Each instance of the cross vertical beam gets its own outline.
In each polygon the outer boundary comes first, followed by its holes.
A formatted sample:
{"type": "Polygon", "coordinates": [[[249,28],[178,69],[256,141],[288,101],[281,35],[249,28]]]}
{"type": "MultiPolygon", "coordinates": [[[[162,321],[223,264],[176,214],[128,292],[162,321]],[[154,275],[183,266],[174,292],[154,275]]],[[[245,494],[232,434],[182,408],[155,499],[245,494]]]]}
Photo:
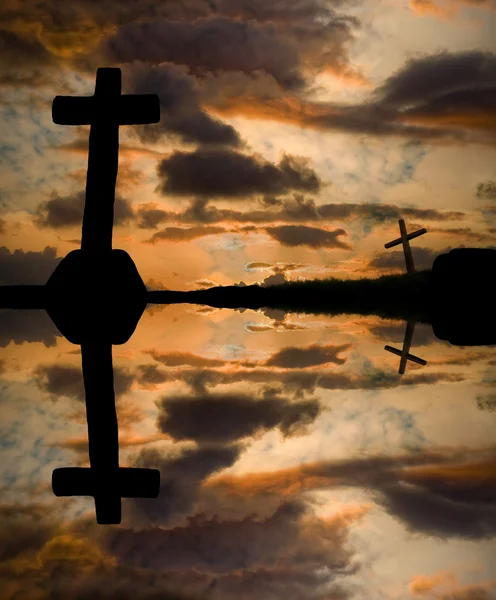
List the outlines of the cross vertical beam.
{"type": "Polygon", "coordinates": [[[409,241],[426,233],[428,231],[424,228],[410,234],[407,234],[405,222],[402,218],[399,222],[400,233],[401,237],[384,245],[386,249],[402,244],[403,248],[407,272],[409,274],[415,273],[415,268],[411,249],[409,241]]]}
{"type": "Polygon", "coordinates": [[[86,184],[86,198],[83,217],[81,249],[96,252],[112,250],[112,235],[114,215],[115,190],[118,168],[119,124],[116,120],[109,118],[112,105],[116,104],[121,94],[121,74],[120,69],[98,69],[96,79],[94,99],[97,106],[90,128],[88,164],[86,184]]]}
{"type": "Polygon", "coordinates": [[[75,250],[64,259],[48,282],[47,287],[62,292],[84,312],[77,325],[69,327],[71,315],[59,307],[57,314],[81,345],[82,366],[85,389],[90,468],[59,468],[52,472],[52,488],[55,496],[93,496],[95,503],[96,516],[98,524],[116,524],[121,522],[121,497],[157,498],[160,486],[160,474],[157,469],[119,468],[118,428],[113,378],[112,343],[122,343],[112,326],[103,328],[99,311],[110,306],[116,288],[121,288],[123,278],[131,297],[135,297],[136,310],[143,310],[146,289],[130,257],[121,250],[112,251],[112,235],[114,215],[115,189],[118,169],[119,125],[156,123],[161,119],[158,95],[121,95],[121,70],[113,68],[99,68],[97,72],[94,96],[88,97],[55,97],[52,107],[53,122],[64,125],[90,125],[89,148],[85,203],[82,227],[81,250],[75,250]]]}
{"type": "Polygon", "coordinates": [[[156,498],[159,494],[160,474],[158,470],[137,468],[119,468],[118,426],[113,381],[112,346],[109,342],[92,341],[81,344],[83,374],[86,399],[90,468],[58,468],[53,471],[52,480],[52,487],[56,496],[90,496],[94,498],[97,523],[102,524],[117,524],[121,522],[121,498],[128,497],[156,498]]]}
{"type": "Polygon", "coordinates": [[[426,361],[411,354],[410,353],[410,349],[413,338],[414,330],[416,322],[415,320],[409,320],[406,327],[403,346],[401,351],[393,347],[386,345],[384,349],[400,357],[399,374],[404,374],[406,369],[407,362],[408,360],[424,366],[428,363],[426,361]]]}
{"type": "Polygon", "coordinates": [[[110,251],[112,247],[112,233],[114,212],[115,190],[118,167],[119,126],[124,125],[157,123],[160,119],[160,108],[158,95],[121,95],[121,70],[117,68],[98,68],[94,95],[89,97],[56,96],[52,106],[52,118],[55,123],[63,125],[90,125],[88,166],[86,185],[86,197],[83,220],[81,250],[96,254],[110,251]]]}
{"type": "Polygon", "coordinates": [[[407,234],[405,222],[403,219],[399,219],[399,224],[401,237],[407,271],[408,275],[414,273],[415,271],[414,263],[412,253],[407,234]]]}

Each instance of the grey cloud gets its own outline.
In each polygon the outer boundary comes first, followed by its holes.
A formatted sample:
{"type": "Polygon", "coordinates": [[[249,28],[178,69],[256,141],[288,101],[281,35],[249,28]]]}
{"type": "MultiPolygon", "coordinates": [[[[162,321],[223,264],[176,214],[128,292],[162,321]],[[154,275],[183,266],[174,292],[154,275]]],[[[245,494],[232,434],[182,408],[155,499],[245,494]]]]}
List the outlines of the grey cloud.
{"type": "Polygon", "coordinates": [[[191,196],[195,195],[220,198],[243,197],[268,193],[282,194],[295,190],[314,192],[320,191],[321,183],[316,173],[308,166],[307,161],[299,157],[285,155],[278,165],[269,162],[260,157],[247,155],[224,149],[210,149],[202,148],[190,153],[176,152],[159,163],[157,171],[160,179],[159,190],[164,195],[170,194],[191,196]]]}
{"type": "Polygon", "coordinates": [[[290,88],[300,87],[303,83],[301,76],[298,72],[299,62],[298,50],[294,42],[286,36],[279,35],[277,27],[272,23],[232,20],[223,16],[212,16],[192,22],[185,21],[155,21],[131,24],[120,28],[114,35],[105,42],[106,50],[111,58],[119,62],[129,62],[139,60],[154,64],[169,62],[181,65],[187,65],[195,73],[200,74],[204,71],[240,71],[246,73],[265,72],[273,76],[283,87],[290,88]]]}
{"type": "MultiPolygon", "coordinates": [[[[54,194],[50,200],[40,203],[36,210],[34,221],[39,228],[51,228],[56,229],[74,226],[81,226],[83,217],[85,202],[85,192],[79,192],[72,195],[62,197],[54,194]]],[[[118,196],[115,198],[114,211],[114,225],[118,226],[128,223],[133,217],[133,211],[128,200],[118,196]]]]}
{"type": "Polygon", "coordinates": [[[39,86],[47,83],[49,78],[47,68],[54,64],[54,58],[34,36],[28,37],[23,37],[12,31],[0,30],[0,86],[20,86],[24,85],[39,86]]]}
{"type": "Polygon", "coordinates": [[[489,412],[496,412],[496,393],[492,393],[494,394],[482,395],[477,396],[477,407],[481,410],[489,412]]]}
{"type": "Polygon", "coordinates": [[[176,135],[185,142],[213,145],[239,146],[241,142],[238,134],[233,127],[207,114],[200,106],[193,78],[186,73],[184,68],[168,64],[152,66],[137,62],[124,68],[124,79],[126,88],[130,93],[145,94],[157,94],[160,100],[161,112],[161,119],[159,124],[140,126],[136,128],[136,134],[144,143],[157,142],[164,136],[176,135]]]}
{"type": "MultiPolygon", "coordinates": [[[[369,331],[378,338],[382,340],[394,343],[403,343],[405,332],[405,326],[402,322],[397,324],[378,324],[368,326],[369,331]]],[[[444,343],[435,336],[431,326],[420,323],[416,323],[415,328],[413,342],[413,346],[423,346],[435,343],[443,344],[444,343]]]]}
{"type": "Polygon", "coordinates": [[[292,247],[297,246],[307,246],[313,248],[328,248],[351,249],[351,246],[339,239],[339,236],[346,235],[346,233],[343,229],[339,229],[332,231],[301,225],[286,225],[288,226],[270,227],[266,228],[266,232],[274,239],[283,245],[292,247]]]}
{"type": "Polygon", "coordinates": [[[19,249],[12,252],[6,246],[0,247],[0,285],[44,285],[62,259],[62,257],[57,257],[57,248],[47,246],[43,251],[26,251],[19,249]]]}
{"type": "Polygon", "coordinates": [[[163,397],[159,404],[158,426],[161,431],[171,436],[176,440],[193,440],[199,443],[228,443],[251,436],[277,427],[284,436],[296,435],[304,432],[305,428],[316,419],[320,411],[319,403],[314,400],[299,402],[292,402],[280,397],[272,397],[259,399],[243,394],[209,394],[198,397],[181,396],[163,397]]]}
{"type": "Polygon", "coordinates": [[[222,366],[226,364],[225,360],[199,356],[191,353],[181,352],[173,352],[163,353],[152,350],[149,353],[156,361],[166,366],[171,367],[184,366],[205,367],[210,366],[208,367],[222,366]]]}
{"type": "MultiPolygon", "coordinates": [[[[84,401],[85,397],[85,393],[82,372],[81,368],[64,365],[52,364],[54,365],[40,365],[34,372],[36,384],[40,390],[48,394],[54,399],[65,397],[68,398],[74,398],[80,401],[84,401]]],[[[114,367],[114,388],[116,397],[123,395],[129,391],[135,377],[128,370],[118,367],[114,367]]]]}
{"type": "Polygon", "coordinates": [[[496,200],[496,181],[488,181],[480,183],[477,186],[476,196],[481,199],[496,200]]]}
{"type": "Polygon", "coordinates": [[[331,363],[341,365],[345,363],[346,359],[337,356],[342,352],[350,349],[351,345],[347,344],[339,346],[324,346],[315,344],[306,348],[292,347],[284,348],[273,355],[265,364],[268,366],[274,366],[284,368],[300,368],[311,367],[331,363]]]}
{"type": "Polygon", "coordinates": [[[38,551],[58,530],[50,508],[40,503],[22,504],[10,504],[5,502],[0,507],[0,561],[6,561],[27,552],[38,551]]]}
{"type": "Polygon", "coordinates": [[[377,92],[381,97],[381,101],[386,104],[401,107],[417,103],[426,104],[448,94],[464,90],[476,90],[480,88],[487,88],[488,84],[496,83],[496,55],[490,52],[476,51],[453,53],[446,52],[409,60],[398,72],[390,76],[377,92]]]}
{"type": "Polygon", "coordinates": [[[337,578],[354,573],[357,567],[352,563],[353,553],[348,542],[349,523],[360,518],[340,518],[339,514],[324,521],[314,516],[301,502],[293,500],[279,505],[266,516],[252,515],[239,520],[210,519],[202,515],[191,516],[187,525],[168,530],[155,528],[147,531],[139,531],[121,528],[110,531],[106,537],[106,547],[118,558],[120,563],[172,573],[177,570],[208,575],[213,581],[209,589],[221,600],[226,600],[234,597],[248,600],[255,593],[261,597],[284,597],[290,600],[303,600],[307,598],[344,600],[349,595],[334,582],[337,578]]]}
{"type": "Polygon", "coordinates": [[[466,498],[461,499],[447,498],[440,494],[427,483],[425,487],[394,483],[381,488],[382,498],[381,502],[389,513],[404,522],[411,531],[418,532],[437,537],[456,537],[472,539],[490,538],[496,534],[496,506],[485,506],[466,498]]]}
{"type": "Polygon", "coordinates": [[[244,212],[231,209],[220,209],[209,204],[206,198],[195,198],[183,212],[170,212],[149,204],[138,206],[136,213],[139,227],[146,229],[156,228],[158,224],[167,221],[189,224],[199,223],[210,224],[221,222],[246,223],[255,223],[259,224],[280,222],[295,223],[321,222],[327,220],[344,220],[362,218],[379,224],[389,221],[396,221],[400,218],[418,219],[424,221],[438,221],[463,220],[466,214],[458,211],[440,211],[433,209],[422,209],[402,208],[391,205],[371,204],[354,204],[340,203],[317,205],[312,198],[306,198],[298,193],[291,199],[275,199],[271,205],[264,204],[264,206],[279,207],[275,210],[255,210],[244,212]]]}
{"type": "MultiPolygon", "coordinates": [[[[405,270],[405,261],[403,251],[391,251],[387,252],[382,252],[376,255],[369,263],[369,267],[381,269],[398,269],[405,270]]],[[[435,258],[440,254],[450,251],[451,247],[446,248],[442,250],[433,250],[416,246],[412,246],[412,253],[417,270],[431,269],[435,258]]]]}
{"type": "Polygon", "coordinates": [[[453,383],[464,381],[466,377],[460,373],[439,372],[427,373],[412,373],[400,378],[397,374],[378,370],[374,370],[358,376],[330,371],[309,372],[301,370],[276,371],[271,368],[260,367],[247,369],[240,368],[232,372],[210,369],[194,369],[188,368],[164,371],[155,369],[149,374],[147,368],[143,372],[143,385],[147,385],[147,376],[157,380],[162,377],[162,381],[182,381],[192,388],[195,393],[205,394],[209,388],[213,388],[222,385],[231,385],[236,383],[269,384],[278,387],[283,394],[298,397],[315,392],[318,388],[331,390],[360,389],[391,389],[405,385],[430,385],[444,382],[453,383]]]}
{"type": "Polygon", "coordinates": [[[5,348],[12,341],[16,344],[41,342],[47,347],[55,347],[57,342],[57,338],[62,336],[44,309],[34,310],[20,309],[18,310],[6,309],[0,311],[0,347],[5,348]]]}
{"type": "Polygon", "coordinates": [[[185,228],[173,227],[168,227],[154,234],[147,242],[148,243],[154,244],[160,241],[178,242],[189,241],[202,237],[212,235],[227,233],[229,231],[222,227],[210,226],[198,226],[196,227],[185,228]]]}
{"type": "Polygon", "coordinates": [[[143,205],[136,210],[136,224],[141,229],[154,229],[161,223],[170,219],[173,220],[176,213],[171,213],[161,209],[155,208],[154,205],[143,205]]]}
{"type": "Polygon", "coordinates": [[[134,466],[148,468],[158,468],[161,473],[160,494],[158,499],[136,499],[130,500],[128,506],[131,511],[133,522],[145,524],[162,524],[171,523],[175,519],[187,516],[193,510],[199,494],[199,490],[203,481],[213,474],[231,466],[237,461],[242,451],[241,447],[233,445],[228,446],[187,448],[181,454],[164,454],[155,449],[148,448],[141,451],[134,466]]]}

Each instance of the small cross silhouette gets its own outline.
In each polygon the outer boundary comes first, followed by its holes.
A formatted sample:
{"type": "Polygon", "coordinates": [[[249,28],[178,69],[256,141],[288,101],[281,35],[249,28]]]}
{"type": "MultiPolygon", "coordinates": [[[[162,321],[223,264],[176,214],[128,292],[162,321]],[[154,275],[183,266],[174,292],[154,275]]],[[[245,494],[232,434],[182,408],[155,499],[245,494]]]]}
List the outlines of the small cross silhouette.
{"type": "Polygon", "coordinates": [[[407,361],[409,360],[423,366],[427,365],[426,361],[409,353],[413,337],[414,330],[416,322],[415,320],[409,320],[407,323],[403,345],[403,349],[399,350],[386,344],[384,349],[400,357],[399,375],[405,373],[407,361]]]}
{"type": "Polygon", "coordinates": [[[386,249],[402,244],[403,248],[407,271],[408,275],[415,272],[413,257],[409,241],[426,233],[428,231],[424,228],[410,234],[407,234],[404,220],[400,218],[399,223],[401,237],[394,240],[384,245],[386,249]]]}

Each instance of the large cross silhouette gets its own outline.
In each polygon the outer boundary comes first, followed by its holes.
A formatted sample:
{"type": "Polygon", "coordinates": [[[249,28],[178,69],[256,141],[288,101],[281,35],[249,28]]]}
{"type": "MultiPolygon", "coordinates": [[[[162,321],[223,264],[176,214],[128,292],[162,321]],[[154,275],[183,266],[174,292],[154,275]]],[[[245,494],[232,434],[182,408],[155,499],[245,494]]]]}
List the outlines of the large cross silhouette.
{"type": "Polygon", "coordinates": [[[86,197],[83,220],[81,249],[95,251],[108,250],[112,248],[113,211],[115,195],[115,189],[118,167],[119,126],[155,123],[160,120],[160,108],[158,95],[121,95],[121,70],[117,68],[99,68],[96,75],[95,94],[89,97],[55,96],[52,107],[52,116],[54,123],[62,125],[90,125],[88,164],[86,186],[86,197]]]}
{"type": "Polygon", "coordinates": [[[88,165],[81,248],[66,256],[47,283],[47,309],[61,331],[72,341],[81,345],[83,378],[85,387],[90,468],[58,468],[53,471],[52,488],[55,496],[94,496],[97,523],[104,524],[121,523],[121,497],[158,497],[161,476],[157,469],[119,468],[118,428],[113,381],[112,344],[127,342],[146,303],[146,289],[131,259],[124,251],[112,250],[113,213],[118,166],[119,126],[157,122],[160,118],[159,100],[156,95],[121,95],[121,70],[113,68],[101,68],[97,70],[95,92],[91,97],[55,97],[52,108],[53,122],[64,125],[90,125],[88,165]],[[116,288],[119,293],[125,290],[134,307],[131,311],[131,326],[120,327],[120,318],[108,326],[115,312],[116,288]]]}
{"type": "Polygon", "coordinates": [[[407,235],[405,221],[400,218],[399,223],[401,237],[394,240],[384,245],[386,249],[402,244],[403,248],[407,271],[408,274],[413,274],[415,271],[413,257],[409,241],[426,233],[427,233],[427,229],[423,228],[407,235]]]}

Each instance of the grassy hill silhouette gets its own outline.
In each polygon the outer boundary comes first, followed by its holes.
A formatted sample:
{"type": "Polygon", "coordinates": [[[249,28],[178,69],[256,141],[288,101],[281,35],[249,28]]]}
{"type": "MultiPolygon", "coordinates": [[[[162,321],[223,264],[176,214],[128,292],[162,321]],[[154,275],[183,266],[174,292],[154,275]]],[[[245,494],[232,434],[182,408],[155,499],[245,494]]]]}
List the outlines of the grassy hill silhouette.
{"type": "Polygon", "coordinates": [[[343,314],[375,315],[384,318],[407,320],[412,319],[426,323],[432,323],[428,299],[431,274],[430,269],[412,274],[386,275],[375,279],[363,278],[356,280],[342,280],[335,278],[288,282],[283,284],[265,287],[257,285],[243,286],[221,286],[208,289],[182,292],[170,291],[148,291],[148,303],[183,303],[202,304],[218,308],[276,308],[291,312],[336,315],[343,314]]]}

